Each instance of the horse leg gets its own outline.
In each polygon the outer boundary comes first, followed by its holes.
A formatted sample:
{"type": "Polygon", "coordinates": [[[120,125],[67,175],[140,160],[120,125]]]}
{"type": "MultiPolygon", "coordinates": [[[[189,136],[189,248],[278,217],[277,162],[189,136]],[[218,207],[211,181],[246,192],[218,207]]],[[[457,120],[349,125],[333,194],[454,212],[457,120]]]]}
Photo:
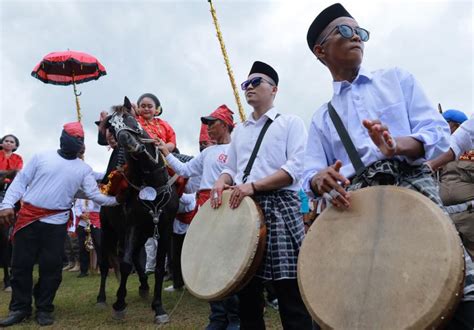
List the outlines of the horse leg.
{"type": "Polygon", "coordinates": [[[172,232],[172,226],[169,224],[172,223],[172,218],[170,222],[169,219],[162,219],[160,229],[160,237],[158,241],[158,247],[156,260],[155,273],[155,280],[154,295],[152,304],[152,308],[155,312],[155,323],[160,324],[169,322],[169,316],[166,312],[163,307],[162,300],[162,289],[165,270],[165,266],[167,249],[168,244],[169,244],[172,232]]]}
{"type": "Polygon", "coordinates": [[[132,226],[126,234],[125,242],[124,247],[124,254],[122,259],[120,263],[120,285],[117,291],[116,296],[117,297],[116,301],[113,305],[113,318],[121,320],[125,317],[125,312],[126,304],[125,300],[127,293],[126,285],[129,276],[132,270],[132,259],[135,237],[136,239],[136,227],[132,226]]]}
{"type": "Polygon", "coordinates": [[[149,293],[150,288],[148,282],[148,278],[143,267],[141,260],[140,260],[142,249],[144,246],[146,238],[142,237],[136,241],[136,245],[134,249],[133,257],[133,261],[136,271],[138,275],[140,284],[139,289],[139,294],[141,298],[147,298],[149,293]]]}
{"type": "Polygon", "coordinates": [[[106,286],[106,282],[110,266],[109,263],[109,257],[112,257],[112,252],[111,254],[112,247],[116,245],[116,242],[112,239],[111,234],[105,231],[101,231],[101,240],[103,243],[102,248],[100,251],[101,254],[99,266],[101,279],[100,284],[99,293],[97,297],[97,306],[103,307],[106,306],[106,292],[105,290],[106,286]]]}

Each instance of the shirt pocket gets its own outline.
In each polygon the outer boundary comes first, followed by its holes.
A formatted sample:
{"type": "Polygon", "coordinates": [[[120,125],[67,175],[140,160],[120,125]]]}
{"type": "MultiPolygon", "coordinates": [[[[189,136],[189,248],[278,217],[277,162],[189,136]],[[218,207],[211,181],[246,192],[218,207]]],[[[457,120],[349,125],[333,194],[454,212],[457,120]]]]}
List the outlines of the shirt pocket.
{"type": "Polygon", "coordinates": [[[404,102],[399,102],[386,107],[376,111],[379,119],[382,123],[388,127],[390,133],[394,136],[405,136],[411,134],[411,132],[407,116],[407,113],[404,102]]]}

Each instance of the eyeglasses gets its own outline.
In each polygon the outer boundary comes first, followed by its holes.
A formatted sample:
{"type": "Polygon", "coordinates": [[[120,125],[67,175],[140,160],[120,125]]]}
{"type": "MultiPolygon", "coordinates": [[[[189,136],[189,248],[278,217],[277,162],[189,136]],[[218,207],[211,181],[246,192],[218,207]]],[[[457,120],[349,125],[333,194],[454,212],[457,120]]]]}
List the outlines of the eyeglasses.
{"type": "Polygon", "coordinates": [[[358,27],[352,28],[354,27],[352,27],[348,25],[342,24],[336,26],[320,43],[321,46],[328,38],[336,28],[341,35],[341,36],[347,39],[353,38],[354,34],[354,33],[358,35],[360,37],[361,41],[366,42],[369,40],[370,32],[365,29],[358,27]]]}
{"type": "Polygon", "coordinates": [[[273,86],[274,86],[274,83],[271,82],[262,77],[254,77],[254,78],[244,81],[241,85],[241,89],[245,91],[245,89],[246,91],[251,84],[255,89],[257,87],[264,81],[273,86]]]}

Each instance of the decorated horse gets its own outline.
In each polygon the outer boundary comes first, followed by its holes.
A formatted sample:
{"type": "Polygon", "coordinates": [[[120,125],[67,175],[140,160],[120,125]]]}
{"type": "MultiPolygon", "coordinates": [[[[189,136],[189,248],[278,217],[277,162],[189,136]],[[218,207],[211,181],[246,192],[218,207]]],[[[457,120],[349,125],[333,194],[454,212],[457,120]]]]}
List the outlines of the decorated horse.
{"type": "Polygon", "coordinates": [[[107,275],[110,252],[118,251],[120,275],[120,285],[116,294],[117,298],[113,306],[113,318],[122,319],[125,315],[126,304],[125,300],[127,292],[126,286],[128,277],[132,270],[134,264],[140,279],[140,292],[145,294],[148,290],[148,285],[141,265],[138,261],[141,249],[148,238],[154,236],[158,241],[158,250],[156,255],[155,284],[152,307],[155,313],[155,323],[159,324],[169,322],[169,317],[163,307],[162,300],[162,289],[165,267],[166,247],[169,246],[172,234],[172,226],[179,204],[179,199],[173,184],[175,177],[170,177],[163,158],[148,135],[140,126],[131,112],[131,102],[125,97],[124,106],[114,106],[112,115],[107,118],[105,126],[114,135],[123,154],[123,161],[120,155],[117,170],[109,176],[109,183],[113,185],[117,177],[119,188],[117,192],[123,201],[121,207],[105,208],[101,214],[103,255],[100,267],[101,273],[101,284],[99,294],[97,299],[98,303],[105,302],[105,280],[107,275]]]}

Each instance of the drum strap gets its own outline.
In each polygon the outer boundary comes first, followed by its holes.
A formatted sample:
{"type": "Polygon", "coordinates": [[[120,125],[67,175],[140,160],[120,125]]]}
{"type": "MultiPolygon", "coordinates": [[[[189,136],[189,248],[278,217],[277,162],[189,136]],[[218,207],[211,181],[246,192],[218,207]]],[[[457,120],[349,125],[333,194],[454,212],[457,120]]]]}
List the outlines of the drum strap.
{"type": "MultiPolygon", "coordinates": [[[[253,150],[246,167],[244,171],[242,182],[245,184],[247,180],[252,168],[254,162],[256,158],[257,154],[262,142],[264,136],[270,125],[272,124],[273,120],[269,118],[268,118],[261,130],[257,139],[256,144],[253,150]]],[[[275,118],[275,121],[280,115],[281,114],[277,114],[275,118]]]]}
{"type": "Polygon", "coordinates": [[[356,176],[362,176],[366,169],[348,133],[339,116],[330,101],[328,104],[328,111],[331,119],[334,125],[346,151],[356,172],[356,176]]]}

